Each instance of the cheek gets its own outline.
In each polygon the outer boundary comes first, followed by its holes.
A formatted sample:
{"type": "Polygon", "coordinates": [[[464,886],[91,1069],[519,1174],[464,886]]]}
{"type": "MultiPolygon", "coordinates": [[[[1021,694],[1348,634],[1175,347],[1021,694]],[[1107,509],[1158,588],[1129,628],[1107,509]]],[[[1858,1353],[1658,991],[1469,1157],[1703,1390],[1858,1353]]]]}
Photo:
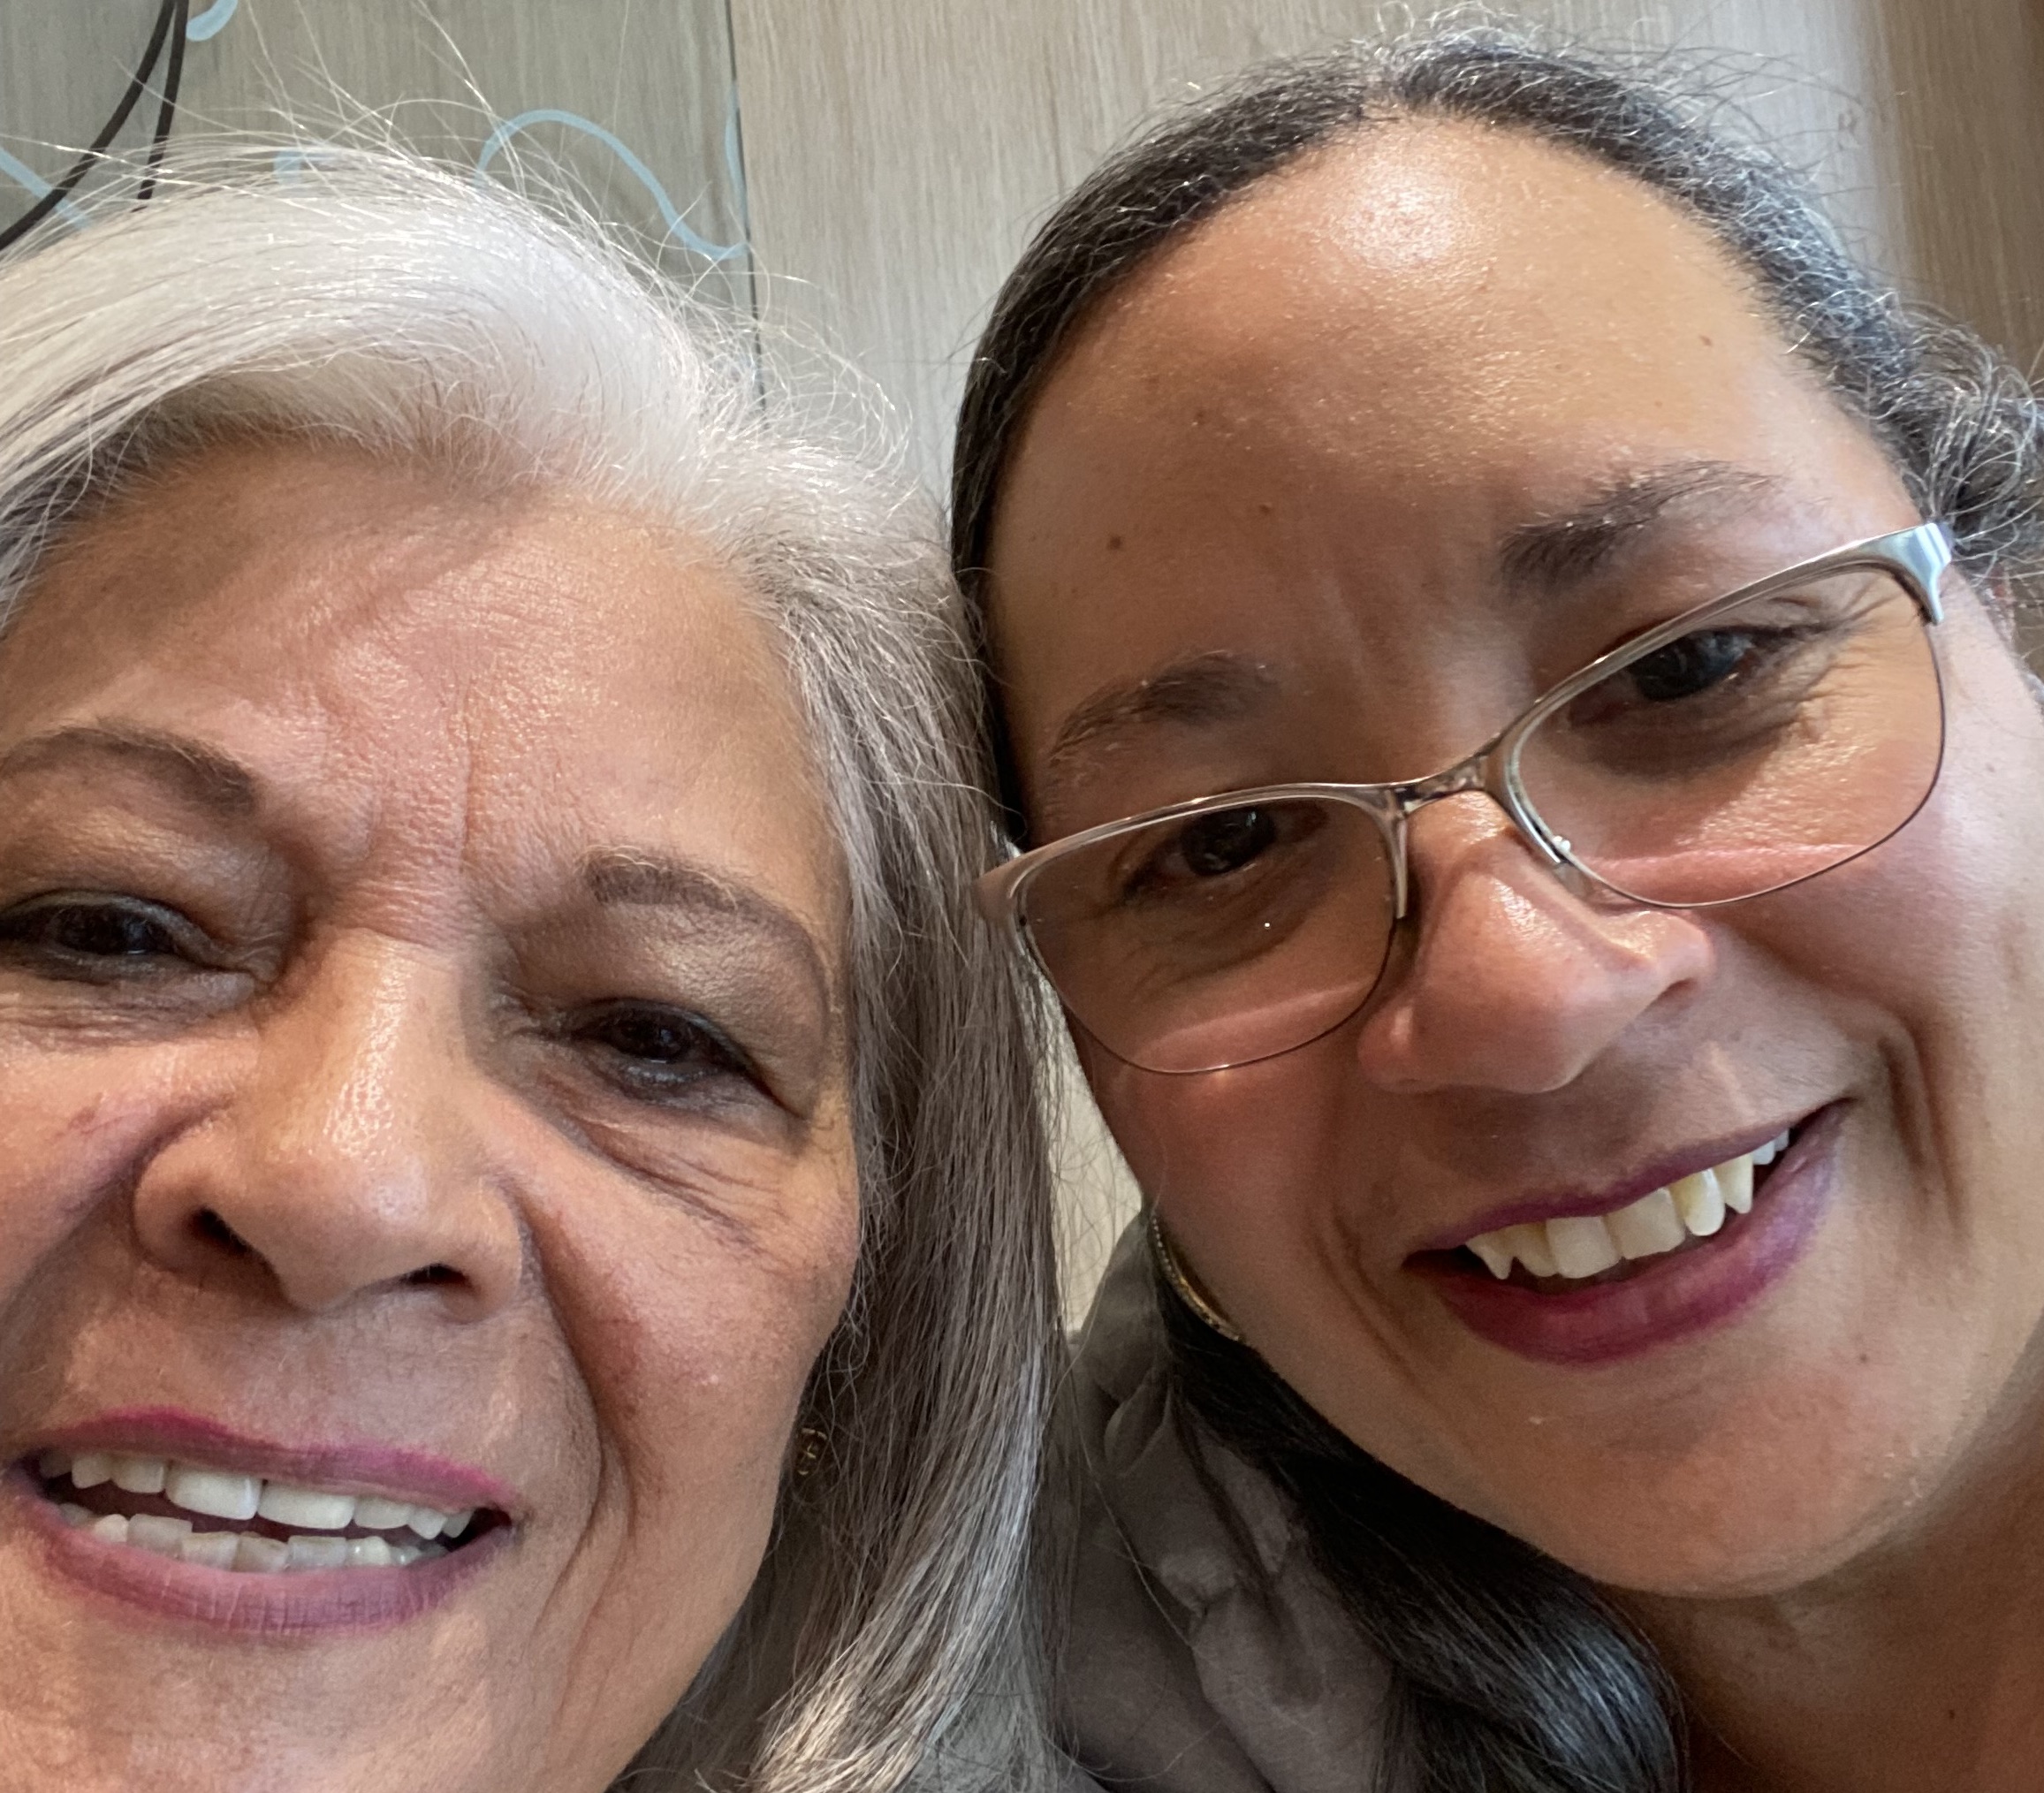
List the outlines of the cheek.
{"type": "Polygon", "coordinates": [[[728,1566],[742,1586],[764,1547],[790,1434],[808,1375],[843,1310],[856,1257],[857,1204],[851,1174],[831,1164],[789,1176],[771,1204],[751,1203],[745,1222],[636,1187],[616,1195],[599,1220],[593,1204],[543,1207],[534,1216],[536,1240],[563,1331],[591,1401],[604,1442],[605,1499],[620,1516],[633,1549],[728,1566]]]}
{"type": "Polygon", "coordinates": [[[22,1295],[34,1273],[159,1145],[202,1119],[217,1101],[228,1048],[181,1045],[127,1046],[103,1051],[47,1050],[0,1033],[0,1303],[11,1306],[22,1295]]]}
{"type": "Polygon", "coordinates": [[[1352,1111],[1360,1096],[1351,1024],[1306,1047],[1261,1063],[1191,1076],[1168,1076],[1136,1071],[1081,1041],[1078,1052],[1090,1085],[1139,1186],[1205,1271],[1225,1282],[1227,1265],[1269,1250],[1294,1227],[1302,1227],[1337,1189],[1350,1197],[1365,1192],[1371,1171],[1368,1156],[1355,1149],[1362,1127],[1352,1111]]]}

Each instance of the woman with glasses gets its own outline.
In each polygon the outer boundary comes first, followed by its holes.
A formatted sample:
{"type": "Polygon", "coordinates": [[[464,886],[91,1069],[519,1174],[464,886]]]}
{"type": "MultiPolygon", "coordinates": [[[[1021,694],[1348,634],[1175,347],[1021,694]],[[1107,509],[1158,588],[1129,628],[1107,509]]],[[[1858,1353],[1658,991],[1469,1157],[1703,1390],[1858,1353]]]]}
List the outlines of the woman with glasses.
{"type": "Polygon", "coordinates": [[[954,552],[984,631],[1017,847],[978,893],[1061,997],[1087,1075],[1147,1197],[1083,1335],[1064,1421],[1079,1505],[1064,1721],[1081,1761],[1110,1785],[1208,1793],[1349,1790],[2028,1788],[2044,1755],[2044,718],[2014,642],[2017,585],[2038,553],[2039,415],[2028,387],[1971,337],[1905,309],[1849,261],[1793,178],[1652,83],[1504,34],[1455,33],[1275,66],[1171,119],[1099,171],[1052,217],[1007,286],[976,361],[957,444],[954,552]]]}

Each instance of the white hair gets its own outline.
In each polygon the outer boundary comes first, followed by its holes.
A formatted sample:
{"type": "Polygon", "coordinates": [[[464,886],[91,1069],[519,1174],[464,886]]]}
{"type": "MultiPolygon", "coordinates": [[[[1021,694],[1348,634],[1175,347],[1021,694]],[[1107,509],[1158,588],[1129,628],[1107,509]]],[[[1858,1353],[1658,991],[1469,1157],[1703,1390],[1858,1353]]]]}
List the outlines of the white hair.
{"type": "Polygon", "coordinates": [[[529,482],[630,505],[676,527],[731,568],[776,631],[807,719],[852,893],[848,959],[862,1242],[851,1303],[810,1379],[802,1421],[824,1438],[814,1470],[786,1485],[771,1552],[747,1606],[688,1695],[619,1784],[649,1789],[710,1784],[760,1793],[885,1793],[896,1788],[1033,1789],[1055,1778],[1038,1718],[1038,1625],[1026,1591],[1040,1417],[1057,1331],[1048,1183],[1034,1083],[1041,1019],[1025,973],[969,912],[965,888],[994,840],[975,735],[977,696],[931,524],[919,503],[839,445],[843,432],[773,373],[748,330],[681,296],[595,230],[551,216],[520,197],[384,150],[219,151],[176,171],[145,206],[103,206],[85,231],[45,236],[0,265],[0,630],[56,537],[121,484],[224,434],[269,433],[429,461],[494,485],[529,482]]]}

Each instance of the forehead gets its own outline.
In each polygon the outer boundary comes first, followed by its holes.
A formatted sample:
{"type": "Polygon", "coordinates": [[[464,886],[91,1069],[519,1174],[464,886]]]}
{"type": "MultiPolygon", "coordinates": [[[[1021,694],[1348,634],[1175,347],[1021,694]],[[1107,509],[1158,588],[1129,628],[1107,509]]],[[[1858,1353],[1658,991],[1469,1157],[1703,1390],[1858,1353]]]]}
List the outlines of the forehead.
{"type": "Polygon", "coordinates": [[[1165,251],[1106,303],[1050,383],[1039,418],[1088,388],[1093,411],[1108,388],[1131,406],[1183,398],[1186,420],[1222,435],[1280,419],[1289,441],[1402,432],[1432,437],[1445,452],[1516,421],[1494,408],[1538,398],[1554,422],[1594,412],[1619,385],[1660,389],[1738,372],[1775,379],[1798,367],[1751,284],[1703,228],[1639,182],[1576,154],[1520,134],[1456,124],[1404,122],[1340,141],[1255,188],[1165,251]]]}
{"type": "Polygon", "coordinates": [[[1671,466],[1725,468],[1719,490],[1771,495],[1752,533],[1751,575],[1911,518],[1893,513],[1901,490],[1882,453],[1797,359],[1750,283],[1701,227],[1636,180],[1531,137],[1457,123],[1409,120],[1341,141],[1258,187],[1163,251],[1090,320],[1045,384],[1012,459],[992,538],[994,634],[1023,751],[1106,680],[1141,675],[1206,650],[1242,653],[1283,673],[1285,659],[1387,666],[1428,638],[1491,624],[1476,614],[1500,592],[1501,543],[1671,466]]]}
{"type": "Polygon", "coordinates": [[[657,843],[680,832],[726,838],[726,854],[821,892],[832,881],[802,729],[773,643],[730,577],[694,544],[631,514],[541,492],[479,495],[425,470],[323,449],[240,447],[215,452],[152,482],[81,526],[44,567],[0,651],[0,737],[11,739],[71,723],[110,721],[203,740],[299,798],[326,855],[369,850],[371,836],[513,862],[567,849],[569,837],[657,843]]]}

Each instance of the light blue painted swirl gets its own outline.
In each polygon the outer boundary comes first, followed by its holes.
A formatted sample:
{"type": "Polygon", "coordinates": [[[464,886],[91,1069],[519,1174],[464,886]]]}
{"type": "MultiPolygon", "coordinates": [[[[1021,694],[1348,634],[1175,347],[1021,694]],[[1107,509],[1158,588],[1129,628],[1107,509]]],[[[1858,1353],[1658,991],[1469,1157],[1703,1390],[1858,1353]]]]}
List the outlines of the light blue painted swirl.
{"type": "MultiPolygon", "coordinates": [[[[34,200],[39,201],[48,196],[53,186],[27,164],[4,148],[0,148],[0,175],[4,175],[28,192],[34,200]]],[[[89,221],[85,212],[67,198],[58,201],[54,213],[73,228],[84,228],[89,221]]]]}
{"type": "Polygon", "coordinates": [[[745,253],[746,244],[713,245],[689,226],[654,172],[628,145],[610,130],[580,115],[557,109],[544,108],[526,111],[495,126],[483,144],[476,160],[475,177],[478,184],[486,178],[490,165],[519,133],[538,124],[559,125],[581,133],[605,145],[644,186],[655,202],[672,238],[676,238],[691,251],[711,261],[721,262],[745,253]]]}
{"type": "Polygon", "coordinates": [[[214,4],[187,23],[186,36],[189,42],[206,42],[217,34],[235,17],[240,0],[214,0],[214,4]]]}

